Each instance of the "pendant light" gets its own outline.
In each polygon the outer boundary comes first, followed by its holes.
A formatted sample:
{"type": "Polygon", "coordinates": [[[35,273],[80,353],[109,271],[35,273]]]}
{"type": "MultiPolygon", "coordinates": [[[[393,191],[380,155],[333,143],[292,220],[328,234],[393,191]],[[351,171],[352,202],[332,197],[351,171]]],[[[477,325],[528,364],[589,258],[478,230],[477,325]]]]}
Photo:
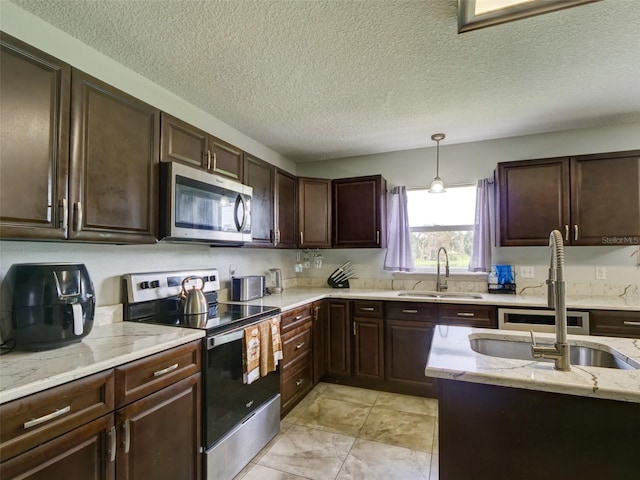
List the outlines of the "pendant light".
{"type": "Polygon", "coordinates": [[[445,138],[445,134],[441,133],[436,133],[431,136],[431,139],[437,142],[437,147],[436,167],[436,176],[432,182],[429,190],[427,191],[430,193],[445,193],[444,183],[439,176],[439,142],[445,138]]]}

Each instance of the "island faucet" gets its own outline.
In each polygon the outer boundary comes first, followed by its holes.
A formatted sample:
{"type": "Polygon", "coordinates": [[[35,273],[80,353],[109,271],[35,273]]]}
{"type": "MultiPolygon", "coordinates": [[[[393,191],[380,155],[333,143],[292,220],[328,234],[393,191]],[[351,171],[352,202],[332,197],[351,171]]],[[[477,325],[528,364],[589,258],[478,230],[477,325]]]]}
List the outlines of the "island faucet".
{"type": "Polygon", "coordinates": [[[556,341],[553,346],[538,346],[535,341],[533,331],[530,332],[532,341],[532,354],[534,358],[544,358],[553,359],[555,363],[554,369],[562,371],[570,371],[569,353],[570,349],[567,340],[567,319],[565,298],[566,294],[564,276],[564,248],[561,233],[557,230],[552,230],[549,239],[549,245],[551,252],[550,259],[549,276],[546,282],[548,287],[548,307],[554,309],[555,321],[556,341]]]}
{"type": "Polygon", "coordinates": [[[443,291],[448,289],[447,281],[446,280],[449,276],[449,264],[448,253],[444,247],[439,247],[437,254],[437,272],[436,287],[437,291],[443,291]],[[445,279],[443,280],[441,279],[440,266],[440,252],[443,251],[445,255],[446,262],[445,269],[445,279]]]}

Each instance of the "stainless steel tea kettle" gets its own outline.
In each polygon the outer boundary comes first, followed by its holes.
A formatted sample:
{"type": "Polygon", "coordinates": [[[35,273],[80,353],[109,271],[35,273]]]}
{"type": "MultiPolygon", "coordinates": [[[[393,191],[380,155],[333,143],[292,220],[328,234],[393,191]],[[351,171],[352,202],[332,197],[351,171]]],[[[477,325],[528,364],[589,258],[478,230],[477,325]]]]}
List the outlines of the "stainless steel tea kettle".
{"type": "Polygon", "coordinates": [[[208,303],[202,290],[205,286],[205,282],[203,278],[198,276],[188,276],[183,279],[182,284],[182,290],[180,297],[182,300],[183,307],[182,307],[184,315],[200,315],[208,313],[208,303]],[[200,280],[201,284],[201,288],[197,288],[194,284],[187,292],[187,283],[193,280],[200,280]]]}

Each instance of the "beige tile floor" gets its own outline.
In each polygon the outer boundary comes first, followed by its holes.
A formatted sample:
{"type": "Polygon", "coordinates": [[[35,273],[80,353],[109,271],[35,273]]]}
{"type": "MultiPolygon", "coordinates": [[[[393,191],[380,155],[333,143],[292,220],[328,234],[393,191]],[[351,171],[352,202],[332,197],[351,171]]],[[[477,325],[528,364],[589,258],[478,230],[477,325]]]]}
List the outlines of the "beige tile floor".
{"type": "Polygon", "coordinates": [[[253,480],[434,480],[438,480],[438,465],[437,400],[389,393],[324,383],[319,383],[307,397],[282,420],[280,432],[234,480],[253,480]]]}

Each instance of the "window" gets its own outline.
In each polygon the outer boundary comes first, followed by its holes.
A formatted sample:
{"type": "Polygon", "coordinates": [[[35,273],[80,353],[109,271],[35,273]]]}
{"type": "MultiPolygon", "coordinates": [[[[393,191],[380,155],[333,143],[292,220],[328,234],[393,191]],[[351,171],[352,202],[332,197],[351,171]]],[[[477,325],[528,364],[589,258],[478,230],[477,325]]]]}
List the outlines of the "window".
{"type": "Polygon", "coordinates": [[[475,219],[476,185],[464,185],[447,188],[446,194],[430,194],[427,189],[408,190],[407,194],[408,200],[408,211],[412,251],[417,271],[436,268],[437,263],[437,251],[442,245],[446,248],[449,258],[450,267],[460,271],[467,270],[471,254],[473,241],[473,227],[475,219]]]}

